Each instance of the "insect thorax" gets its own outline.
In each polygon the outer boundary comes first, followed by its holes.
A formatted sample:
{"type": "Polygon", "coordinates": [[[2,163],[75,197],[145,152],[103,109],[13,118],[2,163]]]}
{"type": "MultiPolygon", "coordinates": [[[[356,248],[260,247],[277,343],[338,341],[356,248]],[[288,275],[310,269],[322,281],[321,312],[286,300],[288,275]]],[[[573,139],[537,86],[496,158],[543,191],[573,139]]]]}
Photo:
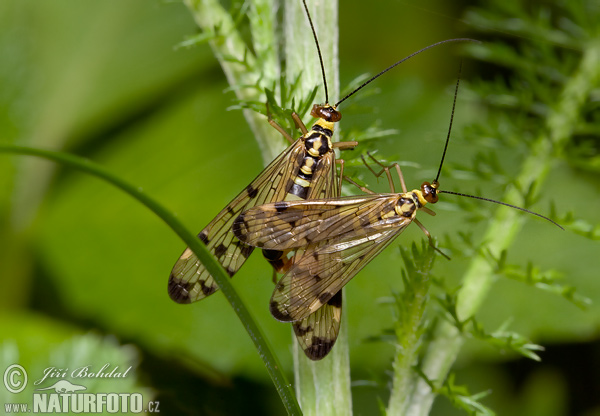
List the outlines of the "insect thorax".
{"type": "Polygon", "coordinates": [[[331,138],[333,134],[333,129],[334,123],[319,119],[315,123],[305,137],[304,143],[307,154],[315,158],[320,158],[330,153],[333,148],[331,138]]]}
{"type": "Polygon", "coordinates": [[[395,210],[398,215],[408,218],[414,218],[416,214],[416,211],[422,207],[427,203],[421,195],[421,191],[417,190],[413,190],[413,191],[406,193],[401,194],[395,207],[395,210]]]}

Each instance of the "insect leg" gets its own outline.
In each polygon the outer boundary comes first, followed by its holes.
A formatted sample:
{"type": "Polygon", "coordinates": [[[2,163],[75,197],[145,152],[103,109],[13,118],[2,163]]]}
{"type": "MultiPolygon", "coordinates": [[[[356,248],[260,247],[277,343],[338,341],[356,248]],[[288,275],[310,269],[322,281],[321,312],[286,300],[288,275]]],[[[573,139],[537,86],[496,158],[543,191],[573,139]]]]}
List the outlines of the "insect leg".
{"type": "Polygon", "coordinates": [[[294,112],[292,112],[292,117],[296,125],[301,131],[303,135],[306,135],[308,132],[308,130],[304,124],[299,116],[294,112]]]}
{"type": "Polygon", "coordinates": [[[439,249],[436,247],[430,234],[428,230],[415,218],[414,221],[425,234],[427,236],[429,243],[430,246],[447,259],[450,260],[450,257],[448,256],[439,249]]]}
{"type": "Polygon", "coordinates": [[[391,193],[395,193],[393,182],[389,170],[390,168],[395,167],[398,174],[403,192],[406,193],[407,189],[400,166],[397,162],[395,162],[388,166],[384,165],[373,156],[372,156],[370,152],[366,152],[369,158],[382,167],[382,171],[376,172],[369,166],[365,160],[363,155],[361,155],[363,162],[372,173],[378,178],[385,172],[387,177],[390,184],[391,193]]]}
{"type": "Polygon", "coordinates": [[[369,194],[374,194],[376,193],[371,190],[358,184],[350,178],[346,176],[346,177],[343,178],[350,183],[355,186],[362,191],[369,194]]]}
{"type": "Polygon", "coordinates": [[[370,167],[362,154],[361,153],[361,158],[366,167],[378,178],[385,172],[386,176],[387,176],[391,192],[395,194],[395,187],[390,173],[389,168],[393,166],[399,166],[395,163],[389,166],[384,165],[376,159],[368,152],[367,154],[371,159],[382,167],[381,171],[377,173],[370,167]]]}
{"type": "Polygon", "coordinates": [[[402,189],[404,193],[408,192],[407,187],[406,187],[402,172],[399,165],[396,163],[395,162],[395,166],[401,183],[402,189]]]}
{"type": "Polygon", "coordinates": [[[358,142],[356,141],[347,141],[343,142],[337,142],[333,143],[333,148],[339,149],[342,150],[352,149],[358,145],[358,142]]]}
{"type": "Polygon", "coordinates": [[[273,127],[287,139],[290,143],[294,143],[294,139],[290,136],[288,132],[283,129],[280,125],[273,120],[269,118],[268,123],[273,127]]]}
{"type": "MultiPolygon", "coordinates": [[[[287,131],[271,118],[271,114],[269,110],[269,106],[267,101],[266,106],[266,110],[269,124],[273,127],[281,134],[286,138],[290,144],[292,144],[296,141],[293,138],[287,131]]],[[[307,130],[303,123],[300,120],[302,133],[305,134],[307,130]]],[[[294,112],[292,115],[293,118],[295,114],[295,116],[298,117],[294,112]]],[[[294,120],[296,121],[295,117],[294,120]]]]}
{"type": "Polygon", "coordinates": [[[274,267],[272,270],[272,280],[273,284],[276,284],[277,282],[277,271],[274,267]]]}
{"type": "Polygon", "coordinates": [[[337,159],[336,162],[337,163],[340,165],[340,170],[338,187],[336,196],[340,196],[342,193],[342,186],[344,177],[343,174],[345,161],[342,159],[337,159]]]}

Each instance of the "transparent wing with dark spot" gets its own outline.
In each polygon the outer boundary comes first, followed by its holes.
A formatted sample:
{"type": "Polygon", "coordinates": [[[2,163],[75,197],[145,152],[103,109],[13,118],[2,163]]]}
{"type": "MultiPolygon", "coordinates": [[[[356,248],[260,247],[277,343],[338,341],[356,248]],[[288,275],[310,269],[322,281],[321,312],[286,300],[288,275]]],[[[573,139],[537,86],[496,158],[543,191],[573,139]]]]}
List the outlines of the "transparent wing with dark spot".
{"type": "MultiPolygon", "coordinates": [[[[332,349],[337,339],[340,330],[342,309],[342,290],[321,307],[321,308],[300,321],[294,322],[292,326],[298,342],[307,357],[312,360],[319,360],[325,357],[332,349]]],[[[301,248],[295,251],[289,260],[282,263],[284,267],[276,268],[277,272],[282,273],[286,273],[304,254],[307,249],[310,252],[324,243],[317,243],[305,248],[301,248]]],[[[283,256],[289,256],[286,251],[283,256]]]]}
{"type": "Polygon", "coordinates": [[[331,198],[337,196],[335,156],[332,151],[320,160],[314,170],[311,185],[308,190],[306,199],[310,200],[314,199],[331,198]]]}
{"type": "Polygon", "coordinates": [[[283,250],[306,246],[310,244],[333,239],[342,239],[377,233],[393,225],[397,220],[394,215],[385,217],[389,213],[393,213],[400,194],[379,194],[354,197],[344,197],[335,199],[279,202],[257,206],[245,212],[236,219],[233,228],[235,235],[246,244],[262,248],[283,250]]]}
{"type": "MultiPolygon", "coordinates": [[[[288,192],[282,201],[304,201],[307,199],[314,199],[326,197],[330,198],[338,195],[338,189],[336,183],[335,156],[333,152],[330,152],[317,161],[313,169],[310,181],[306,181],[300,192],[302,196],[298,196],[298,192],[288,192]]],[[[284,247],[280,247],[275,244],[271,244],[269,248],[263,248],[263,255],[273,267],[277,273],[283,273],[282,268],[293,259],[288,260],[288,256],[291,250],[288,250],[284,247]]],[[[237,238],[243,226],[243,213],[234,222],[232,228],[233,233],[237,238]]]]}
{"type": "MultiPolygon", "coordinates": [[[[342,292],[341,291],[324,306],[303,320],[293,323],[293,329],[299,344],[307,357],[312,360],[319,360],[325,357],[332,349],[337,339],[341,323],[342,292]]],[[[335,160],[332,153],[323,158],[314,169],[311,184],[307,191],[306,199],[333,197],[338,196],[338,185],[336,179],[335,160]]],[[[271,262],[277,272],[284,273],[303,255],[304,249],[297,249],[288,260],[283,261],[271,262]]],[[[289,251],[262,250],[267,258],[277,257],[287,259],[289,251]]],[[[285,200],[294,200],[294,196],[289,194],[285,200]]]]}
{"type": "MultiPolygon", "coordinates": [[[[341,309],[342,295],[341,293],[322,308],[302,321],[293,324],[293,328],[301,348],[310,359],[317,360],[324,358],[329,352],[335,343],[341,322],[341,309]]],[[[333,151],[323,156],[312,169],[311,179],[308,187],[303,186],[303,192],[291,192],[286,195],[284,200],[291,201],[301,201],[307,199],[334,197],[338,195],[337,173],[335,167],[335,157],[333,151]]],[[[263,250],[263,255],[274,268],[277,273],[286,273],[290,266],[302,256],[303,248],[291,252],[287,250],[263,250]]]]}
{"type": "Polygon", "coordinates": [[[319,309],[341,290],[345,284],[355,276],[361,269],[384,249],[412,222],[411,218],[403,217],[387,230],[374,234],[358,238],[351,238],[344,240],[335,239],[320,247],[312,253],[305,252],[302,258],[292,266],[277,284],[271,299],[270,308],[272,315],[277,319],[284,322],[293,322],[302,320],[319,309]]]}
{"type": "Polygon", "coordinates": [[[334,345],[339,333],[341,321],[342,305],[342,291],[338,291],[327,303],[304,319],[293,323],[292,326],[298,342],[307,357],[313,360],[319,360],[323,358],[330,352],[334,345]]]}
{"type": "MultiPolygon", "coordinates": [[[[257,205],[282,199],[289,188],[290,178],[298,174],[298,158],[304,157],[304,146],[300,138],[281,154],[266,168],[201,231],[198,236],[216,257],[230,276],[234,275],[252,252],[253,248],[241,243],[231,231],[232,224],[237,216],[242,212],[257,205]]],[[[218,290],[218,286],[210,274],[188,247],[173,267],[169,280],[168,290],[171,298],[178,303],[189,303],[202,299],[218,290]]]]}
{"type": "MultiPolygon", "coordinates": [[[[293,329],[297,340],[300,346],[308,358],[315,361],[320,360],[327,356],[335,344],[340,330],[341,322],[343,295],[341,290],[325,304],[322,307],[305,318],[292,324],[293,329]]],[[[315,187],[309,199],[324,198],[333,198],[339,196],[339,191],[335,166],[331,166],[329,172],[332,177],[328,180],[322,182],[324,186],[320,189],[315,187]]],[[[299,260],[306,250],[299,250],[291,263],[293,265],[299,260]]],[[[309,246],[307,250],[311,252],[325,243],[321,242],[309,246]]]]}

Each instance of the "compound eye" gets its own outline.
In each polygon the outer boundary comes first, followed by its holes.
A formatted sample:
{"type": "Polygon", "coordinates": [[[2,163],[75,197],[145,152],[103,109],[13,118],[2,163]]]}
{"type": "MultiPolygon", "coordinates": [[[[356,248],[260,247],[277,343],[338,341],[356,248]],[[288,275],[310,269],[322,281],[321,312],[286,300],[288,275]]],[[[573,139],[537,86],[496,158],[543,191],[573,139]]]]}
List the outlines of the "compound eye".
{"type": "Polygon", "coordinates": [[[437,187],[433,186],[428,182],[424,182],[421,187],[421,191],[426,201],[430,203],[436,203],[438,200],[437,187]]]}
{"type": "Polygon", "coordinates": [[[319,105],[315,104],[311,111],[311,115],[314,117],[323,119],[329,122],[338,122],[341,118],[341,113],[339,112],[333,107],[327,104],[323,105],[319,105]]]}

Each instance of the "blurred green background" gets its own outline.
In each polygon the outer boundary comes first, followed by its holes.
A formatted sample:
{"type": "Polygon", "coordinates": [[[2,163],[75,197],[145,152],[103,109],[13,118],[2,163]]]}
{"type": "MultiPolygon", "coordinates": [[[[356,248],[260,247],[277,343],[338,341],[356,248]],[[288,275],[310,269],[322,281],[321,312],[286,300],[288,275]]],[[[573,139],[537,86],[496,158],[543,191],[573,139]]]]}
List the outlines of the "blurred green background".
{"type": "MultiPolygon", "coordinates": [[[[110,363],[134,367],[132,379],[108,380],[95,391],[145,392],[145,398],[160,400],[162,414],[281,414],[284,410],[250,339],[220,293],[200,303],[181,307],[170,300],[166,292],[169,271],[185,246],[172,231],[136,201],[95,178],[38,159],[0,154],[0,370],[17,361],[35,375],[47,367],[110,363]]],[[[174,48],[198,30],[187,8],[177,1],[5,0],[0,3],[0,142],[68,151],[99,163],[162,202],[192,230],[200,231],[262,168],[260,152],[240,111],[226,111],[235,101],[210,47],[174,48]]],[[[510,318],[512,328],[546,347],[541,364],[501,353],[475,341],[468,343],[455,368],[459,384],[468,384],[470,391],[494,390],[485,403],[502,414],[545,415],[600,414],[599,272],[600,260],[598,243],[531,219],[508,254],[511,263],[524,265],[528,262],[564,273],[565,282],[596,303],[582,311],[563,299],[507,279],[499,279],[478,318],[491,331],[510,318]]],[[[343,130],[362,129],[381,119],[380,127],[398,129],[400,133],[380,143],[381,153],[419,164],[404,171],[409,188],[433,177],[447,129],[459,59],[455,46],[434,49],[392,71],[371,87],[376,93],[353,105],[352,98],[344,104],[343,130]]],[[[353,0],[340,3],[340,62],[342,87],[362,73],[375,73],[403,56],[439,40],[473,34],[462,18],[471,2],[385,0],[375,5],[353,0]]],[[[350,348],[353,381],[370,381],[353,386],[356,415],[377,412],[377,396],[385,400],[393,345],[364,341],[391,327],[390,308],[378,301],[401,287],[398,247],[424,238],[415,226],[360,273],[347,289],[350,348]]],[[[599,174],[565,162],[554,165],[536,210],[546,214],[551,200],[561,214],[570,211],[589,222],[598,224],[599,174]]],[[[291,329],[271,318],[266,306],[273,286],[269,266],[256,254],[235,277],[235,286],[266,333],[284,368],[291,374],[291,329]]],[[[468,230],[481,239],[482,226],[465,223],[459,207],[449,195],[434,216],[421,221],[437,237],[468,230]]],[[[473,145],[461,141],[461,128],[483,116],[468,92],[460,94],[448,162],[464,162],[473,145]]],[[[504,190],[498,184],[454,177],[442,182],[446,189],[499,198],[504,190]]],[[[453,262],[437,261],[438,276],[458,276],[468,259],[453,255],[453,262]]],[[[491,69],[466,60],[462,77],[467,84],[491,69]]],[[[433,414],[454,414],[452,408],[440,398],[433,414]]],[[[2,404],[16,400],[0,387],[2,404]]],[[[485,205],[483,213],[496,209],[485,205]]]]}

